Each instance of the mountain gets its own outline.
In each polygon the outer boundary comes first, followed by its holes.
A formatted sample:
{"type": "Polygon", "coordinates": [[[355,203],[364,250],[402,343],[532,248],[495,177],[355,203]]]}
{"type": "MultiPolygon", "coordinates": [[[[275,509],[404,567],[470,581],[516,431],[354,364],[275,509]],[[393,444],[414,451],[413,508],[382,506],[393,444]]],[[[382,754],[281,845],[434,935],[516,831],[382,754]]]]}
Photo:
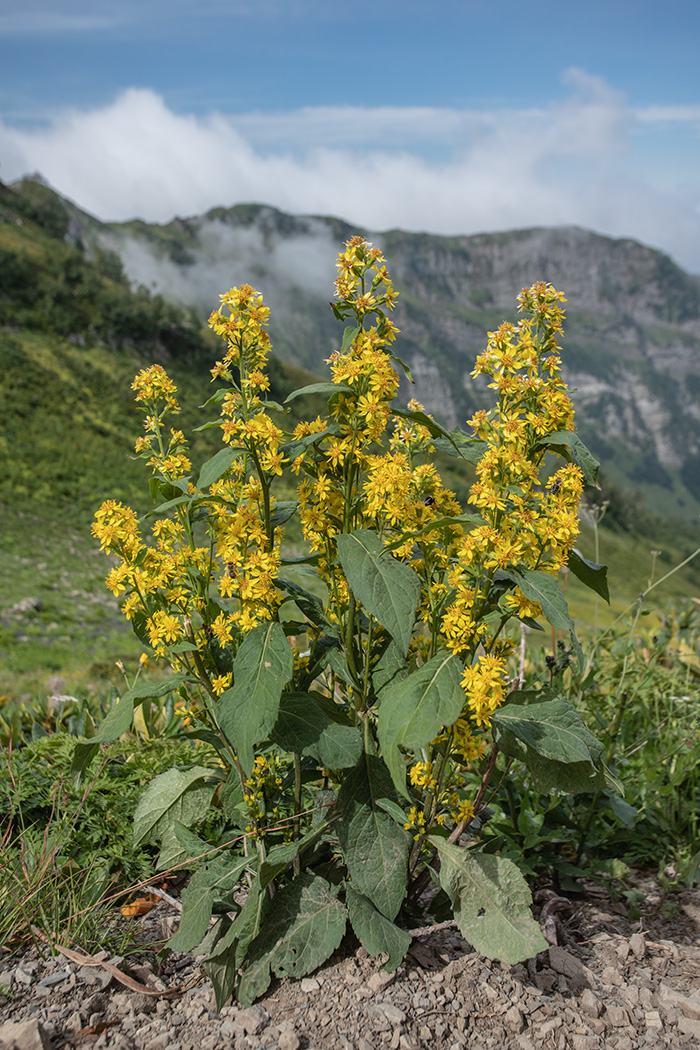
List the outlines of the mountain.
{"type": "MultiPolygon", "coordinates": [[[[522,287],[538,280],[548,280],[567,295],[567,320],[563,345],[564,374],[573,392],[579,432],[615,483],[640,489],[648,506],[662,514],[693,519],[700,509],[700,278],[687,274],[665,255],[630,239],[616,240],[574,227],[528,229],[504,233],[449,237],[393,231],[377,233],[354,228],[334,218],[289,215],[263,205],[242,205],[160,225],[141,222],[102,223],[52,194],[52,208],[59,206],[66,221],[63,239],[104,264],[110,260],[137,290],[203,318],[218,304],[218,294],[247,281],[262,291],[272,311],[271,332],[275,354],[286,361],[323,374],[324,361],[339,344],[341,333],[328,305],[333,289],[335,254],[347,237],[359,232],[381,247],[400,294],[394,320],[401,330],[396,350],[410,367],[417,385],[402,394],[416,397],[437,417],[450,426],[464,422],[478,406],[490,403],[490,392],[469,377],[476,356],[484,348],[486,332],[515,317],[516,296],[522,287]]],[[[15,189],[27,194],[34,185],[26,181],[15,189]]]]}
{"type": "Polygon", "coordinates": [[[460,424],[489,399],[469,375],[476,356],[483,349],[486,331],[515,316],[515,297],[522,287],[538,280],[550,281],[568,297],[563,359],[565,376],[574,392],[579,431],[614,480],[641,488],[649,505],[661,513],[692,517],[700,511],[700,278],[685,273],[668,256],[628,239],[616,240],[573,227],[451,237],[393,231],[381,233],[355,229],[333,218],[290,216],[267,206],[243,205],[157,226],[134,222],[90,227],[92,242],[117,253],[129,278],[170,299],[208,314],[228,287],[247,281],[262,290],[272,310],[271,330],[275,352],[317,373],[339,340],[338,326],[329,309],[336,251],[347,237],[359,232],[381,246],[400,294],[395,320],[401,330],[397,351],[410,366],[416,383],[414,396],[447,425],[460,424]]]}

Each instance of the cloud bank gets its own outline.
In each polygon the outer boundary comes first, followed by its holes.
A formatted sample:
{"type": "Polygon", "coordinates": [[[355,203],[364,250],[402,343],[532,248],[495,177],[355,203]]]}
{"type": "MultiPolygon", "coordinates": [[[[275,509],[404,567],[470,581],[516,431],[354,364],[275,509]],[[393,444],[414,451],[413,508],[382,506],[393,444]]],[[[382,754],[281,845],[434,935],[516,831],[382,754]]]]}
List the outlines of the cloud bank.
{"type": "Polygon", "coordinates": [[[6,182],[37,170],[60,192],[103,220],[138,218],[159,222],[241,202],[263,202],[294,213],[331,214],[375,230],[401,228],[451,234],[544,225],[576,224],[611,236],[632,237],[666,251],[688,269],[700,273],[700,180],[692,168],[674,170],[669,132],[697,140],[700,127],[700,107],[651,107],[637,113],[605,82],[578,69],[565,73],[568,98],[538,110],[314,107],[288,113],[194,116],[176,113],[152,90],[131,88],[103,109],[59,111],[44,127],[27,129],[0,122],[0,177],[6,182]],[[666,156],[664,170],[659,170],[659,156],[666,156]]]}

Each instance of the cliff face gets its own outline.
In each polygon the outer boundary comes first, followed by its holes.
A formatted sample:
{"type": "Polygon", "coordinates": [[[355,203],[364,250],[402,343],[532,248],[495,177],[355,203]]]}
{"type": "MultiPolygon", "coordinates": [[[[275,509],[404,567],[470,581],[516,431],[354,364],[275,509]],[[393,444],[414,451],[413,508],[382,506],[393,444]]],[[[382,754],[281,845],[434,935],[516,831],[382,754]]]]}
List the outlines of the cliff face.
{"type": "Polygon", "coordinates": [[[266,206],[245,205],[159,226],[136,223],[102,225],[74,210],[73,226],[85,240],[117,252],[131,281],[207,313],[217,304],[219,293],[246,281],[261,289],[272,310],[271,334],[277,355],[323,374],[325,361],[343,335],[329,308],[336,251],[347,237],[359,231],[381,246],[401,296],[394,318],[401,331],[396,351],[411,366],[417,386],[410,392],[447,425],[462,423],[477,406],[490,403],[486,391],[469,378],[475,357],[485,345],[486,332],[515,317],[515,299],[522,286],[546,279],[567,294],[567,319],[563,349],[566,379],[573,390],[579,431],[614,479],[641,487],[650,505],[660,512],[693,516],[700,510],[700,278],[688,275],[663,254],[630,240],[614,240],[577,228],[536,229],[462,237],[444,237],[395,231],[376,233],[356,230],[332,218],[289,216],[266,206]]]}

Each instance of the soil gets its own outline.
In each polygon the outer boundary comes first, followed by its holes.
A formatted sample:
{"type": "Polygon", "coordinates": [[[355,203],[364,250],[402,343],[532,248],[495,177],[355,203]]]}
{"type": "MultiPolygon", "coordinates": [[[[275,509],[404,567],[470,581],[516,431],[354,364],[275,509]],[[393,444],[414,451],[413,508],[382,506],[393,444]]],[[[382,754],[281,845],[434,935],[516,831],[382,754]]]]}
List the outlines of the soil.
{"type": "MultiPolygon", "coordinates": [[[[694,1048],[700,1046],[700,889],[686,890],[665,899],[653,879],[639,875],[637,882],[646,893],[640,920],[629,921],[626,904],[613,902],[601,886],[589,885],[584,896],[563,900],[547,889],[536,894],[536,911],[551,947],[526,964],[508,966],[479,957],[452,926],[418,932],[403,964],[390,975],[360,947],[348,945],[317,972],[300,981],[279,981],[265,998],[246,1010],[233,1003],[216,1012],[212,990],[196,957],[171,953],[160,967],[153,951],[103,961],[109,968],[30,950],[0,959],[0,1031],[0,1050],[43,1050],[78,1047],[112,1050],[373,1050],[491,1050],[633,1050],[637,1048],[694,1048]],[[115,969],[133,984],[128,988],[113,974],[115,969]]],[[[179,921],[176,910],[163,899],[141,922],[144,941],[170,936],[179,921]]]]}

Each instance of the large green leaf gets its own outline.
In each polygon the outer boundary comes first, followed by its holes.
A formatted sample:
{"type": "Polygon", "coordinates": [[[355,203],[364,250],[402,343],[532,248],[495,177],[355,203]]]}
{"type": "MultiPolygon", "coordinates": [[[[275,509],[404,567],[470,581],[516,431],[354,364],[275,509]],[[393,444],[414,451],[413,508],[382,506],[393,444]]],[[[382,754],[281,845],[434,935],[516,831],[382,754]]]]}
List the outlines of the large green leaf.
{"type": "Polygon", "coordinates": [[[456,921],[461,932],[477,951],[491,959],[498,959],[512,965],[526,960],[545,950],[548,945],[530,911],[531,894],[521,873],[513,862],[504,858],[461,848],[438,836],[431,836],[430,841],[438,850],[441,862],[439,877],[441,885],[451,900],[456,921]]]}
{"type": "Polygon", "coordinates": [[[378,719],[378,736],[383,755],[397,790],[407,797],[405,765],[401,748],[417,751],[436,737],[442,727],[452,725],[460,715],[465,700],[461,684],[462,664],[454,654],[443,651],[404,679],[389,686],[382,693],[378,719]]]}
{"type": "Polygon", "coordinates": [[[354,766],[362,753],[362,739],[359,730],[355,726],[338,724],[312,693],[284,693],[281,698],[277,722],[270,734],[272,740],[286,751],[314,757],[327,769],[339,769],[354,766]]]}
{"type": "Polygon", "coordinates": [[[273,621],[261,625],[246,634],[234,661],[234,685],[220,696],[218,716],[220,727],[230,744],[237,752],[244,771],[250,776],[254,760],[254,745],[268,736],[277,719],[281,694],[293,671],[293,654],[280,624],[273,621]]]}
{"type": "Polygon", "coordinates": [[[275,895],[274,906],[270,908],[263,921],[259,932],[248,948],[238,991],[238,999],[245,1007],[267,990],[272,975],[301,977],[319,967],[339,945],[345,932],[347,915],[344,906],[338,901],[326,880],[311,874],[303,874],[285,886],[275,895]]]}
{"type": "Polygon", "coordinates": [[[338,556],[350,587],[367,612],[376,618],[385,628],[400,647],[402,654],[406,654],[413,631],[416,609],[420,594],[420,582],[414,571],[388,554],[377,535],[370,530],[358,529],[337,537],[338,556]]]}
{"type": "Polygon", "coordinates": [[[182,771],[175,767],[155,777],[147,786],[138,803],[134,817],[134,845],[146,840],[153,840],[164,834],[167,828],[177,822],[189,827],[206,813],[217,785],[221,779],[212,768],[197,766],[182,771]]]}
{"type": "Polygon", "coordinates": [[[211,861],[196,871],[181,894],[182,914],[178,930],[166,944],[169,949],[181,952],[190,951],[201,943],[207,931],[211,917],[214,902],[228,897],[239,881],[249,861],[246,857],[232,857],[228,855],[211,861]]]}
{"type": "Polygon", "coordinates": [[[369,954],[375,956],[384,952],[388,954],[388,959],[383,968],[388,971],[394,971],[404,958],[411,943],[411,934],[397,926],[378,911],[367,897],[355,890],[350,883],[346,888],[346,900],[350,921],[354,932],[369,954]]]}
{"type": "Polygon", "coordinates": [[[393,784],[382,761],[374,756],[364,755],[355,769],[348,774],[339,792],[338,801],[341,817],[338,827],[338,834],[348,871],[355,888],[367,897],[377,909],[390,919],[395,917],[405,897],[408,872],[407,867],[411,837],[405,829],[397,825],[393,819],[378,806],[377,800],[394,796],[393,784]]]}
{"type": "Polygon", "coordinates": [[[542,437],[536,444],[536,448],[555,449],[568,460],[578,466],[582,472],[585,483],[592,486],[599,487],[597,477],[600,464],[585,446],[577,434],[571,431],[559,431],[542,437]]]}
{"type": "Polygon", "coordinates": [[[537,790],[545,794],[584,793],[608,789],[619,790],[618,784],[601,763],[603,746],[585,727],[574,707],[560,696],[553,700],[530,704],[510,703],[499,709],[493,716],[494,740],[505,755],[522,761],[527,765],[537,790]]]}
{"type": "Polygon", "coordinates": [[[607,577],[607,566],[585,559],[577,550],[573,549],[568,553],[567,564],[572,573],[585,585],[598,594],[610,605],[610,601],[607,577]]]}
{"type": "Polygon", "coordinates": [[[543,756],[562,762],[572,762],[587,761],[594,764],[602,755],[603,746],[585,726],[573,705],[561,696],[553,700],[525,705],[519,704],[507,704],[498,709],[492,717],[493,724],[508,731],[530,749],[543,756]]]}
{"type": "Polygon", "coordinates": [[[226,447],[221,449],[212,457],[203,464],[196,485],[196,490],[200,492],[209,487],[221,478],[226,471],[231,467],[235,460],[245,453],[245,449],[238,447],[226,447]]]}

